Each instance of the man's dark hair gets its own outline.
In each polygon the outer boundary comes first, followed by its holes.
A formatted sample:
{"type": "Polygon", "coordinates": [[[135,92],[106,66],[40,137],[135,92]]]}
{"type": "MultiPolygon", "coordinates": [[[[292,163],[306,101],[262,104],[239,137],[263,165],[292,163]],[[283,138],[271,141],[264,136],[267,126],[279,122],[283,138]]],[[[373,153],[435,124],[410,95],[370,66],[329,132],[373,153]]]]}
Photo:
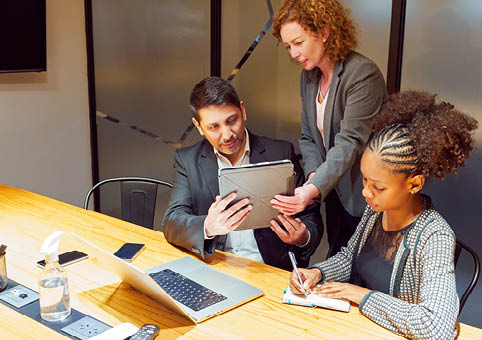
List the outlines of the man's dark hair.
{"type": "Polygon", "coordinates": [[[200,121],[199,112],[200,109],[213,105],[218,106],[231,105],[241,109],[240,101],[234,88],[230,82],[219,77],[209,77],[204,79],[194,86],[190,96],[190,107],[193,113],[193,117],[199,122],[200,121]]]}

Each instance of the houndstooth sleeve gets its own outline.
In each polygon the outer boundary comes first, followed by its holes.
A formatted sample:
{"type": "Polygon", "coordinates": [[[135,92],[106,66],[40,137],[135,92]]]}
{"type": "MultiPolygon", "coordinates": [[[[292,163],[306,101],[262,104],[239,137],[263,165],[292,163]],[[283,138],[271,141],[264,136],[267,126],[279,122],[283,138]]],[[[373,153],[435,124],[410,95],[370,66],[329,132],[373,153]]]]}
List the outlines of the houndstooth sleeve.
{"type": "Polygon", "coordinates": [[[455,325],[458,313],[459,303],[455,285],[455,279],[453,257],[455,242],[455,236],[449,227],[443,228],[439,220],[435,220],[423,231],[415,251],[415,273],[408,271],[402,275],[402,283],[409,292],[411,286],[416,290],[401,299],[382,293],[373,291],[364,298],[359,306],[361,313],[380,325],[394,332],[410,339],[453,339],[456,335],[455,325]]]}

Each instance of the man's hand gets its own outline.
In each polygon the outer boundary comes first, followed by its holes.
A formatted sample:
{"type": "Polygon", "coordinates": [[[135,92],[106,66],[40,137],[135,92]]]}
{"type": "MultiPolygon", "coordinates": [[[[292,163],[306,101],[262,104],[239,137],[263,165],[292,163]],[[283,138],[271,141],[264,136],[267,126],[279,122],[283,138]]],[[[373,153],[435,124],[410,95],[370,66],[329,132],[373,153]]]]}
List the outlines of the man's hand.
{"type": "Polygon", "coordinates": [[[236,193],[234,192],[222,199],[220,199],[220,195],[216,197],[216,201],[210,206],[204,225],[206,236],[211,237],[218,235],[224,235],[236,229],[244,220],[252,209],[252,205],[248,205],[250,200],[246,197],[226,210],[227,205],[233,201],[236,197],[236,193]]]}
{"type": "Polygon", "coordinates": [[[297,276],[294,270],[292,272],[290,278],[290,290],[295,294],[304,294],[304,292],[310,293],[314,287],[316,287],[317,283],[321,280],[321,274],[320,270],[316,268],[308,269],[299,268],[298,270],[300,275],[303,282],[303,287],[301,286],[297,276]]]}
{"type": "Polygon", "coordinates": [[[295,189],[295,196],[290,196],[276,195],[270,202],[275,209],[279,210],[282,214],[289,215],[293,215],[304,210],[306,206],[313,203],[312,199],[320,194],[319,190],[312,184],[306,184],[302,186],[295,189]]]}
{"type": "Polygon", "coordinates": [[[305,244],[308,240],[309,234],[305,224],[298,218],[294,218],[290,216],[279,214],[278,218],[283,226],[284,226],[285,230],[280,226],[276,220],[271,220],[272,229],[278,236],[282,241],[288,244],[296,245],[301,246],[305,244]]]}
{"type": "Polygon", "coordinates": [[[359,286],[347,283],[337,282],[325,282],[325,283],[315,287],[311,292],[320,296],[330,298],[345,299],[353,302],[359,304],[365,295],[370,292],[370,290],[359,286]]]}

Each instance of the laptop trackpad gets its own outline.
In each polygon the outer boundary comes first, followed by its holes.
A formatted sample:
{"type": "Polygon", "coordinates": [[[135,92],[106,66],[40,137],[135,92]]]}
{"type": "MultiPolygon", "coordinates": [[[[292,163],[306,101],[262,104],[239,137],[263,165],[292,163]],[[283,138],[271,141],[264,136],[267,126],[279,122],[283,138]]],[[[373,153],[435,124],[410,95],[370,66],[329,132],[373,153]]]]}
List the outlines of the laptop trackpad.
{"type": "Polygon", "coordinates": [[[187,276],[192,280],[210,289],[219,293],[223,293],[224,290],[231,286],[239,284],[240,281],[235,278],[213,270],[206,271],[206,270],[199,269],[189,273],[187,276]]]}

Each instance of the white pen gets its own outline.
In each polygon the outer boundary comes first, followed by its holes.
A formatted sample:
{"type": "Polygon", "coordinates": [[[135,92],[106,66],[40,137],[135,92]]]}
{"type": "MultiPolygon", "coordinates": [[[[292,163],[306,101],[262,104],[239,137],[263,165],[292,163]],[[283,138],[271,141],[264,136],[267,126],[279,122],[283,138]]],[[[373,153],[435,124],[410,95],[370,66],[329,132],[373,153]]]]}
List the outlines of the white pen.
{"type": "Polygon", "coordinates": [[[288,254],[294,270],[297,276],[302,289],[305,296],[307,296],[307,293],[303,286],[303,282],[301,278],[300,274],[298,270],[296,261],[295,256],[293,252],[289,251],[288,254]]]}

